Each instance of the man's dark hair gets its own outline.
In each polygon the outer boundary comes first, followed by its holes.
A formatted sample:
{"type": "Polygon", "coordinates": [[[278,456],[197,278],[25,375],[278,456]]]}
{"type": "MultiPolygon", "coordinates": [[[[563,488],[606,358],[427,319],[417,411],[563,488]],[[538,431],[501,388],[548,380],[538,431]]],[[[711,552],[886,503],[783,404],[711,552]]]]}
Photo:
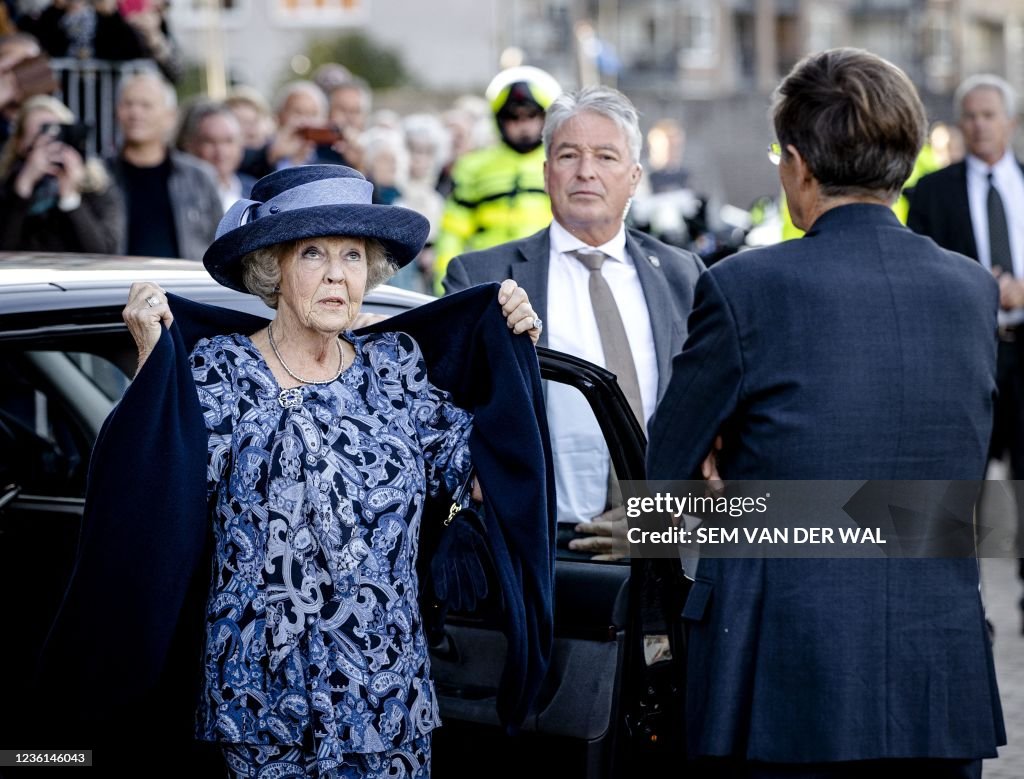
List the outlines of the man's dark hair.
{"type": "Polygon", "coordinates": [[[785,156],[787,144],[797,148],[826,196],[869,195],[888,200],[896,196],[909,176],[924,140],[927,126],[925,111],[915,88],[904,72],[888,61],[860,49],[840,48],[811,55],[800,61],[773,94],[772,118],[776,134],[785,156]]]}

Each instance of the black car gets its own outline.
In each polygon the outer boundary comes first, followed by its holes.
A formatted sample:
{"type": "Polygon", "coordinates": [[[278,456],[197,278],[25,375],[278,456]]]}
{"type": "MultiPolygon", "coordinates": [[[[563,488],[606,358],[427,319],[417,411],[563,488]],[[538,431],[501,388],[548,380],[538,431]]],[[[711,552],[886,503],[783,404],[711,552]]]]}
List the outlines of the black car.
{"type": "MultiPolygon", "coordinates": [[[[202,302],[268,316],[272,314],[258,299],[217,286],[200,266],[186,261],[78,255],[0,253],[0,498],[0,589],[8,598],[4,634],[5,671],[19,675],[28,673],[61,599],[72,565],[82,513],[90,450],[102,423],[134,375],[137,351],[120,317],[131,281],[154,280],[168,291],[202,302]]],[[[501,772],[521,765],[540,777],[626,777],[663,766],[677,771],[681,750],[682,641],[675,618],[686,591],[677,562],[632,560],[604,563],[559,557],[556,564],[555,647],[551,668],[534,711],[518,734],[505,733],[496,716],[495,699],[506,643],[493,621],[478,615],[449,615],[444,635],[431,654],[444,724],[434,737],[434,775],[442,778],[501,772]]],[[[548,349],[538,349],[543,378],[579,391],[599,422],[619,478],[643,480],[645,439],[611,373],[585,361],[548,349]]],[[[369,293],[363,311],[392,315],[430,301],[429,297],[384,286],[369,293]]],[[[9,744],[6,731],[0,738],[0,749],[72,747],[45,743],[45,733],[32,744],[9,744]]]]}

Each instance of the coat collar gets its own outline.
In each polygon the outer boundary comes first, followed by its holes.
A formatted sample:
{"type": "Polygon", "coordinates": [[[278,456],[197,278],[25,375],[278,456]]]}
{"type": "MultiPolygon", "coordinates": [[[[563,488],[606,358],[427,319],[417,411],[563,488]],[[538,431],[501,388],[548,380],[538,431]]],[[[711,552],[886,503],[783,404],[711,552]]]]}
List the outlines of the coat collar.
{"type": "Polygon", "coordinates": [[[903,227],[898,219],[889,207],[872,203],[853,203],[832,208],[827,211],[816,220],[806,235],[810,236],[827,231],[864,226],[880,226],[903,227]]]}

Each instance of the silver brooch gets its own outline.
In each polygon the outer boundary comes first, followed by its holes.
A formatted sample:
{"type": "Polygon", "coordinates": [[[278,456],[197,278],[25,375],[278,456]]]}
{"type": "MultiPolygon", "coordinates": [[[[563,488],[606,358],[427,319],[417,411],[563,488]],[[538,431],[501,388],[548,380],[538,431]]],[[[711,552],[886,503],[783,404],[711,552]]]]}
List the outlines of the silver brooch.
{"type": "Polygon", "coordinates": [[[293,408],[302,405],[302,397],[301,388],[295,387],[296,388],[283,389],[279,394],[278,401],[282,408],[293,408]]]}

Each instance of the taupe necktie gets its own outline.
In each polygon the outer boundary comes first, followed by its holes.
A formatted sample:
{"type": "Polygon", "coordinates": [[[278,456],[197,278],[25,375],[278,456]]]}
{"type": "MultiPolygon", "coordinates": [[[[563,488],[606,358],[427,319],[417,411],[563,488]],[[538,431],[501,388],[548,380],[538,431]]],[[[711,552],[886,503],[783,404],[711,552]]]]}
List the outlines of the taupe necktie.
{"type": "Polygon", "coordinates": [[[990,250],[990,264],[994,269],[997,265],[1012,276],[1014,271],[1009,235],[1008,225],[1003,201],[993,182],[993,174],[990,170],[988,174],[987,210],[990,250]]]}
{"type": "Polygon", "coordinates": [[[645,422],[637,371],[622,319],[609,285],[601,273],[601,267],[608,255],[598,249],[582,248],[568,253],[589,269],[589,293],[602,345],[607,369],[616,374],[618,382],[635,416],[643,427],[645,422]]]}

